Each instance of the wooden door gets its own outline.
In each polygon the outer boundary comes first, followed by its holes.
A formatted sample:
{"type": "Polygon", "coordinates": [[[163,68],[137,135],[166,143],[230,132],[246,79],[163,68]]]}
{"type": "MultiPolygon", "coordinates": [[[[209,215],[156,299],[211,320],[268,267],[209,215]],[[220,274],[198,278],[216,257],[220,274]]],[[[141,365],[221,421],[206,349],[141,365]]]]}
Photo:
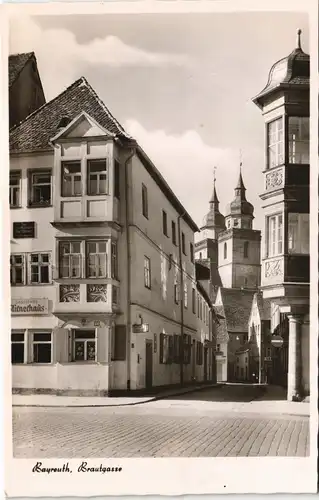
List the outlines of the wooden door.
{"type": "Polygon", "coordinates": [[[146,389],[148,389],[152,388],[152,381],[153,361],[153,344],[152,340],[146,340],[146,351],[145,372],[145,381],[146,389]]]}

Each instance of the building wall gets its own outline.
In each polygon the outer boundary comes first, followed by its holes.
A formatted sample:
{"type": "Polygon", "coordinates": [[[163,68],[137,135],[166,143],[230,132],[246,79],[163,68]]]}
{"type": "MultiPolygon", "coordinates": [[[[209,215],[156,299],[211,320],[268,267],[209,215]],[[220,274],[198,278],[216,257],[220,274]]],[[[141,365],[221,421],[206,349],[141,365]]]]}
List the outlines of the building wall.
{"type": "Polygon", "coordinates": [[[9,122],[11,127],[24,119],[31,113],[37,109],[45,103],[45,98],[43,92],[36,65],[34,60],[30,59],[26,64],[15,81],[9,89],[9,122]]]}
{"type": "Polygon", "coordinates": [[[249,366],[249,352],[245,352],[243,353],[237,354],[236,359],[236,378],[238,381],[242,381],[244,382],[249,381],[250,377],[249,366]]]}
{"type": "Polygon", "coordinates": [[[309,357],[310,349],[310,325],[309,314],[304,319],[301,329],[301,348],[302,370],[302,387],[305,394],[308,395],[310,392],[310,355],[309,357]]]}

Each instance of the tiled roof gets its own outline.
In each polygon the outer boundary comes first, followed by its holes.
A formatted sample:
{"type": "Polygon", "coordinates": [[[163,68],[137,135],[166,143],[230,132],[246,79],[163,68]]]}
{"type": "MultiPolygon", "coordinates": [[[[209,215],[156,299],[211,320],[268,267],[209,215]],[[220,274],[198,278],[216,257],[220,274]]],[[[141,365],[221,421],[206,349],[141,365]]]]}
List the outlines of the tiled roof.
{"type": "Polygon", "coordinates": [[[220,289],[227,325],[227,331],[233,333],[248,332],[248,323],[252,305],[253,297],[255,292],[249,290],[239,289],[222,288],[220,289]]]}
{"type": "Polygon", "coordinates": [[[227,324],[226,324],[224,308],[223,306],[214,306],[214,309],[217,316],[218,314],[218,322],[215,326],[216,330],[216,343],[226,343],[229,341],[229,337],[227,329],[227,324]]]}
{"type": "Polygon", "coordinates": [[[130,137],[123,128],[112,115],[83,76],[54,99],[50,101],[31,114],[22,122],[10,130],[10,149],[11,153],[24,153],[29,152],[42,151],[50,149],[50,139],[56,135],[60,121],[63,116],[67,116],[72,120],[83,111],[94,118],[100,125],[116,135],[124,137],[129,139],[130,137]]]}
{"type": "Polygon", "coordinates": [[[28,52],[30,53],[25,53],[10,55],[9,58],[9,88],[13,84],[29,59],[34,56],[34,52],[28,52]]]}

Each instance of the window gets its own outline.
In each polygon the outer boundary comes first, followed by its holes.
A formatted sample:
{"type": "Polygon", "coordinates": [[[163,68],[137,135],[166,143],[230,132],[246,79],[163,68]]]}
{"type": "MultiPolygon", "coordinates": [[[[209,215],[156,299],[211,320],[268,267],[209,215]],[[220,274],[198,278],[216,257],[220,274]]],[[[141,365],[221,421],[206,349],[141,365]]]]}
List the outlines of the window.
{"type": "Polygon", "coordinates": [[[113,325],[112,330],[112,348],[111,359],[115,361],[125,361],[126,357],[126,325],[113,325]]]}
{"type": "Polygon", "coordinates": [[[172,227],[172,241],[175,246],[177,246],[176,235],[176,224],[173,220],[171,225],[172,227]]]}
{"type": "Polygon", "coordinates": [[[120,164],[116,159],[114,162],[114,197],[118,199],[119,201],[120,197],[120,164]]]}
{"type": "Polygon", "coordinates": [[[33,333],[32,344],[32,357],[33,363],[51,363],[52,344],[51,343],[51,333],[44,333],[33,333]]]}
{"type": "Polygon", "coordinates": [[[112,288],[112,304],[114,305],[118,305],[119,303],[119,289],[118,287],[113,285],[112,288]]]}
{"type": "Polygon", "coordinates": [[[112,241],[111,244],[111,275],[112,279],[118,279],[118,266],[117,247],[117,243],[116,241],[112,241]]]}
{"type": "Polygon", "coordinates": [[[183,355],[184,360],[184,364],[189,364],[191,360],[191,348],[192,342],[191,335],[185,334],[184,335],[184,340],[183,344],[184,350],[183,348],[184,357],[183,355]]]}
{"type": "Polygon", "coordinates": [[[88,191],[87,191],[89,195],[99,195],[107,193],[107,167],[105,159],[96,159],[92,160],[88,160],[88,181],[87,179],[88,185],[88,191]]]}
{"type": "Polygon", "coordinates": [[[81,269],[82,258],[81,251],[81,241],[75,241],[71,242],[69,241],[67,242],[60,242],[59,246],[60,254],[59,264],[60,268],[60,274],[59,272],[61,278],[80,278],[82,274],[81,269]]]}
{"type": "Polygon", "coordinates": [[[166,236],[168,236],[167,227],[167,214],[163,209],[162,214],[162,218],[163,234],[166,236]]]}
{"type": "Polygon", "coordinates": [[[20,197],[21,187],[21,172],[11,172],[10,174],[9,191],[9,199],[10,207],[20,207],[21,203],[20,197]]]}
{"type": "Polygon", "coordinates": [[[148,257],[144,256],[144,284],[146,288],[150,289],[151,287],[151,265],[150,260],[148,257]]]}
{"type": "Polygon", "coordinates": [[[108,274],[107,271],[107,241],[88,241],[87,244],[87,278],[106,278],[108,274]]]}
{"type": "Polygon", "coordinates": [[[188,306],[188,288],[187,283],[184,283],[184,307],[187,308],[188,306]]]}
{"type": "Polygon", "coordinates": [[[174,287],[174,300],[177,305],[179,302],[179,285],[177,281],[178,280],[175,280],[174,287]]]}
{"type": "Polygon", "coordinates": [[[10,256],[10,279],[11,285],[19,285],[24,284],[25,280],[25,271],[24,256],[21,254],[14,254],[10,256]]]}
{"type": "Polygon", "coordinates": [[[79,161],[68,161],[66,162],[62,162],[62,186],[61,188],[62,196],[70,197],[75,196],[81,196],[82,192],[82,185],[81,162],[79,161]]]}
{"type": "Polygon", "coordinates": [[[196,292],[194,288],[192,288],[192,311],[195,315],[196,311],[196,302],[195,304],[196,298],[196,292]]]}
{"type": "Polygon", "coordinates": [[[173,362],[174,358],[174,337],[171,335],[169,335],[162,333],[160,335],[160,363],[163,364],[169,364],[173,362]]]}
{"type": "Polygon", "coordinates": [[[289,117],[288,127],[289,141],[289,163],[305,164],[309,164],[309,137],[310,139],[309,130],[309,117],[289,117]]]}
{"type": "Polygon", "coordinates": [[[175,334],[174,333],[173,340],[173,362],[176,363],[180,363],[181,359],[181,347],[180,349],[181,343],[181,335],[175,334]]]}
{"type": "Polygon", "coordinates": [[[96,338],[94,330],[80,330],[78,331],[73,331],[73,361],[96,361],[96,338]]]}
{"type": "Polygon", "coordinates": [[[224,259],[227,259],[227,242],[225,242],[224,245],[224,259]]]}
{"type": "Polygon", "coordinates": [[[31,177],[29,178],[31,182],[30,191],[30,195],[29,206],[43,206],[51,204],[51,171],[40,171],[38,172],[31,172],[31,177]]]}
{"type": "Polygon", "coordinates": [[[186,250],[185,239],[185,235],[182,231],[181,235],[182,243],[182,251],[185,256],[186,254],[186,250]]]}
{"type": "Polygon", "coordinates": [[[202,365],[203,363],[203,344],[201,342],[197,341],[196,344],[196,364],[198,365],[202,365]]]}
{"type": "Polygon", "coordinates": [[[288,213],[288,252],[291,254],[309,254],[309,245],[310,241],[309,234],[309,214],[293,213],[288,213]]]}
{"type": "Polygon", "coordinates": [[[11,336],[11,360],[12,364],[24,363],[25,344],[24,341],[25,333],[23,332],[17,332],[13,333],[12,331],[11,336]]]}
{"type": "Polygon", "coordinates": [[[190,259],[193,264],[194,262],[194,247],[192,243],[190,243],[190,259]]]}
{"type": "Polygon", "coordinates": [[[284,161],[284,149],[283,126],[283,119],[282,117],[273,121],[268,124],[268,168],[272,168],[282,164],[284,161]]]}
{"type": "Polygon", "coordinates": [[[244,258],[248,258],[248,252],[249,246],[249,242],[245,241],[247,242],[244,242],[244,258]]]}
{"type": "Polygon", "coordinates": [[[142,213],[144,217],[148,218],[148,195],[147,188],[143,183],[142,186],[142,213]]]}
{"type": "Polygon", "coordinates": [[[283,252],[283,218],[281,214],[268,217],[268,253],[267,251],[268,257],[276,256],[283,252]]]}
{"type": "Polygon", "coordinates": [[[49,273],[50,269],[50,261],[48,253],[39,253],[35,254],[30,254],[30,284],[45,284],[50,282],[50,277],[49,273]]]}

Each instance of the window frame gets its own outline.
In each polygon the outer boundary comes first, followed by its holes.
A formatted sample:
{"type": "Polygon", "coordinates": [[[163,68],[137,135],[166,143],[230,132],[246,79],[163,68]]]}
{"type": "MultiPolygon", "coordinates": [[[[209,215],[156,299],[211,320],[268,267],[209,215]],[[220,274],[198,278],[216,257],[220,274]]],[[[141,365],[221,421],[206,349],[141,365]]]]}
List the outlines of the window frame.
{"type": "Polygon", "coordinates": [[[82,197],[83,195],[83,174],[82,169],[83,171],[82,163],[81,159],[67,160],[62,159],[60,167],[61,169],[61,197],[66,198],[82,197]],[[64,190],[64,186],[67,184],[63,182],[64,180],[64,166],[68,164],[77,164],[81,167],[78,173],[67,174],[70,176],[71,182],[71,194],[65,194],[64,190]],[[76,177],[79,176],[80,178],[81,192],[76,194],[75,195],[74,185],[75,187],[75,182],[74,178],[76,177]]]}
{"type": "Polygon", "coordinates": [[[46,329],[42,330],[32,330],[28,331],[28,334],[32,336],[30,337],[31,351],[31,363],[33,364],[42,365],[47,365],[52,364],[53,360],[53,334],[51,330],[47,330],[46,329]],[[50,361],[47,362],[43,361],[35,361],[35,352],[34,347],[37,345],[43,345],[43,344],[47,345],[48,343],[50,346],[50,361]],[[36,340],[35,341],[34,336],[40,334],[45,334],[50,335],[50,340],[36,340]]]}
{"type": "Polygon", "coordinates": [[[9,172],[9,201],[10,209],[13,208],[21,208],[22,204],[21,196],[22,194],[21,186],[22,180],[22,174],[21,170],[13,170],[9,172]],[[11,201],[13,197],[13,191],[16,189],[18,193],[17,199],[18,197],[18,203],[16,204],[11,203],[11,201]],[[14,178],[19,181],[17,185],[16,185],[11,182],[14,178]]]}
{"type": "Polygon", "coordinates": [[[47,285],[51,284],[52,280],[51,271],[51,252],[32,252],[28,254],[28,284],[33,286],[40,285],[47,285]],[[38,267],[38,276],[40,279],[41,275],[41,267],[47,267],[48,269],[48,282],[37,281],[33,281],[32,278],[32,268],[34,267],[38,267]],[[34,255],[38,255],[38,262],[32,262],[32,256],[36,256],[34,255]],[[45,254],[48,258],[48,262],[42,262],[42,258],[45,254]]]}
{"type": "Polygon", "coordinates": [[[109,258],[108,245],[109,241],[107,240],[94,239],[85,240],[85,279],[105,279],[109,278],[108,267],[108,256],[109,258]],[[104,263],[105,273],[102,275],[94,275],[90,274],[90,265],[89,260],[89,256],[95,256],[95,261],[98,261],[99,263],[95,262],[94,268],[96,270],[100,268],[103,269],[103,261],[102,264],[100,262],[101,256],[104,257],[104,263]],[[94,244],[97,250],[99,244],[105,244],[105,252],[100,252],[98,251],[93,252],[89,252],[89,245],[94,244]]]}
{"type": "Polygon", "coordinates": [[[117,240],[111,240],[111,278],[117,280],[118,280],[119,276],[118,269],[118,245],[117,240]]]}
{"type": "Polygon", "coordinates": [[[284,128],[285,122],[283,116],[279,116],[266,124],[267,130],[267,170],[277,167],[285,163],[285,151],[284,128]],[[271,153],[270,155],[271,147],[274,154],[275,161],[271,164],[271,153]],[[275,128],[273,132],[270,131],[270,128],[275,125],[275,128]],[[276,138],[271,143],[271,136],[276,138]],[[281,128],[279,128],[279,123],[281,124],[281,128]],[[280,145],[281,147],[281,153],[280,150],[280,145]]]}
{"type": "Polygon", "coordinates": [[[28,171],[29,194],[28,207],[48,207],[52,206],[53,194],[52,170],[53,169],[33,169],[28,171]],[[43,186],[50,186],[50,196],[49,200],[46,200],[42,202],[35,200],[34,188],[43,186]],[[34,177],[40,175],[46,175],[50,177],[49,183],[34,183],[34,177]]]}
{"type": "Polygon", "coordinates": [[[266,221],[267,232],[266,245],[267,258],[270,258],[278,256],[283,255],[284,251],[284,217],[282,211],[274,214],[268,215],[266,221]],[[276,222],[272,225],[272,220],[276,222]],[[281,238],[277,237],[281,233],[281,238]],[[279,225],[280,218],[281,221],[279,225]]]}
{"type": "Polygon", "coordinates": [[[26,359],[27,350],[26,349],[26,330],[11,330],[11,363],[12,365],[16,365],[25,364],[27,360],[26,359]],[[20,345],[22,344],[23,346],[23,361],[21,362],[13,362],[12,358],[13,358],[12,354],[13,346],[16,345],[20,345]],[[13,340],[13,335],[23,335],[23,340],[13,340]]]}
{"type": "Polygon", "coordinates": [[[190,257],[191,263],[194,263],[194,246],[192,242],[190,242],[190,257]]]}
{"type": "Polygon", "coordinates": [[[175,279],[174,284],[174,300],[175,304],[179,304],[180,297],[178,296],[180,295],[179,290],[179,283],[177,279],[175,279]]]}
{"type": "Polygon", "coordinates": [[[194,287],[192,287],[192,310],[193,314],[196,314],[196,291],[194,287]]]}
{"type": "Polygon", "coordinates": [[[304,165],[310,163],[310,120],[309,116],[288,116],[288,154],[289,164],[297,164],[304,165]],[[305,139],[291,139],[291,120],[298,120],[297,127],[299,127],[299,132],[301,132],[303,128],[302,123],[303,120],[307,120],[308,124],[308,137],[305,139]],[[296,145],[300,144],[307,145],[307,153],[301,153],[291,152],[292,146],[295,145],[295,149],[297,149],[296,145]],[[295,161],[295,155],[300,155],[300,161],[295,161]],[[302,156],[307,155],[307,161],[302,161],[302,156]]]}
{"type": "Polygon", "coordinates": [[[287,225],[287,250],[289,255],[310,255],[310,214],[308,213],[288,212],[287,225]],[[292,219],[288,216],[296,216],[297,220],[296,229],[296,235],[294,243],[294,248],[290,248],[290,240],[293,239],[291,235],[293,224],[292,219]],[[305,226],[305,221],[302,220],[304,216],[308,216],[307,224],[308,228],[308,237],[306,238],[303,237],[303,229],[305,226]],[[306,240],[308,247],[307,251],[301,251],[302,245],[306,240]]]}
{"type": "Polygon", "coordinates": [[[68,240],[61,239],[58,243],[59,268],[59,279],[80,279],[85,277],[83,274],[83,240],[76,239],[72,239],[68,240]],[[68,266],[69,271],[68,276],[63,276],[62,271],[63,268],[62,263],[62,246],[68,243],[69,244],[70,250],[66,255],[70,256],[68,266]],[[71,256],[79,256],[79,274],[76,276],[72,276],[71,270],[72,268],[72,261],[71,256]],[[80,253],[71,252],[71,246],[74,242],[80,244],[80,253]]]}
{"type": "MultiPolygon", "coordinates": [[[[109,193],[109,171],[107,159],[103,157],[93,158],[86,158],[86,192],[87,196],[107,196],[109,193]],[[102,161],[105,165],[105,170],[100,172],[96,172],[92,174],[90,171],[90,164],[93,163],[102,163],[102,161]],[[91,181],[90,175],[98,176],[96,181],[97,185],[97,192],[95,193],[91,192],[91,187],[90,185],[91,181]],[[105,176],[105,192],[101,191],[100,188],[101,176],[105,176]]],[[[83,175],[82,178],[83,180],[83,175]]]]}
{"type": "Polygon", "coordinates": [[[162,210],[162,229],[163,233],[167,238],[168,236],[168,224],[167,212],[164,210],[162,210]]]}
{"type": "Polygon", "coordinates": [[[144,287],[150,290],[151,288],[151,262],[150,258],[144,255],[144,287]]]}
{"type": "Polygon", "coordinates": [[[116,159],[114,159],[114,197],[118,200],[120,200],[120,183],[121,185],[120,178],[120,172],[121,166],[120,162],[116,159]]]}
{"type": "Polygon", "coordinates": [[[97,334],[96,329],[73,329],[71,333],[72,341],[72,360],[71,358],[72,363],[97,363],[97,334]],[[84,355],[84,359],[75,359],[76,353],[76,344],[84,343],[84,349],[83,353],[84,355]],[[94,359],[87,359],[87,347],[88,343],[94,343],[94,349],[95,347],[94,355],[94,359]],[[76,339],[76,335],[84,334],[84,332],[88,332],[90,331],[94,336],[88,336],[76,339]]]}
{"type": "Polygon", "coordinates": [[[26,285],[26,255],[23,253],[14,253],[10,254],[10,285],[13,286],[21,286],[26,285]],[[20,283],[16,283],[16,278],[14,281],[12,278],[16,271],[15,270],[16,268],[21,269],[22,282],[20,283]],[[18,256],[20,256],[22,261],[21,265],[19,264],[15,264],[14,266],[13,260],[18,256]]]}
{"type": "Polygon", "coordinates": [[[177,246],[176,228],[176,222],[172,220],[171,222],[172,234],[172,241],[175,246],[177,246]]]}
{"type": "Polygon", "coordinates": [[[184,232],[181,232],[181,240],[182,252],[186,257],[186,241],[184,232]]]}

